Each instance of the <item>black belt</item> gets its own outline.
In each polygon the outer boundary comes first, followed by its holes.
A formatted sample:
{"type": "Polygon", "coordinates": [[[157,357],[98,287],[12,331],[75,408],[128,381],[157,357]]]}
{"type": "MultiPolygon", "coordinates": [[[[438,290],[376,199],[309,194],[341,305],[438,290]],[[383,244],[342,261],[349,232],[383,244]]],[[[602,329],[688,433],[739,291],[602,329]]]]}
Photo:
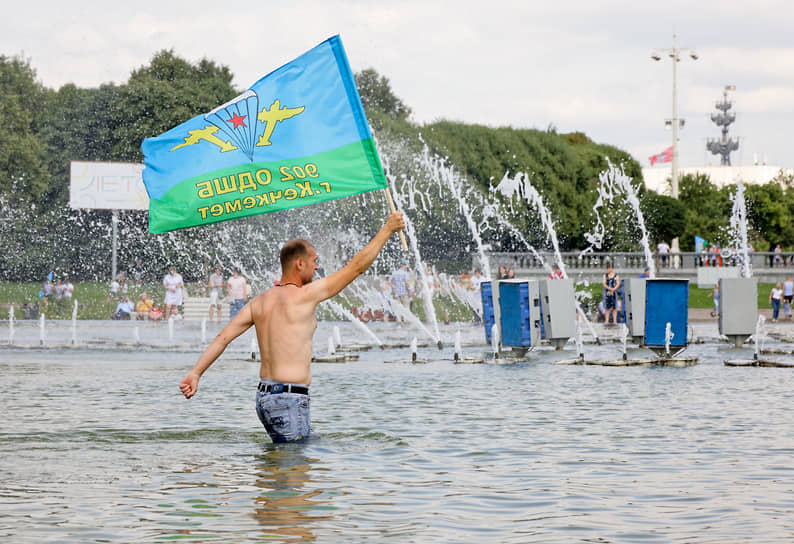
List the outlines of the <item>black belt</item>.
{"type": "Polygon", "coordinates": [[[261,383],[257,386],[259,391],[265,393],[277,394],[284,393],[293,393],[297,394],[308,395],[309,388],[305,386],[279,383],[261,383]]]}

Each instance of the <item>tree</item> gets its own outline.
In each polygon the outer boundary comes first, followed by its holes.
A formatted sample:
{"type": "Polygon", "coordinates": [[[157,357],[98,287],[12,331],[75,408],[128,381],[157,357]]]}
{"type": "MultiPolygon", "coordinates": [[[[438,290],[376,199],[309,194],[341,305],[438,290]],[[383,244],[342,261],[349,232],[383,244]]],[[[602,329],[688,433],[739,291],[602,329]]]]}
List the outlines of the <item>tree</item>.
{"type": "Polygon", "coordinates": [[[115,129],[113,134],[112,153],[113,160],[139,162],[143,159],[140,146],[144,138],[156,136],[200,114],[205,113],[235,97],[238,93],[232,86],[233,75],[228,68],[205,59],[193,64],[176,56],[173,52],[164,50],[155,54],[150,64],[133,71],[127,84],[118,88],[118,99],[109,107],[108,116],[115,129]]]}
{"type": "Polygon", "coordinates": [[[392,92],[388,79],[384,76],[379,75],[373,68],[368,68],[353,75],[364,107],[368,114],[372,110],[384,113],[391,118],[397,120],[407,120],[412,111],[392,92]]]}
{"type": "Polygon", "coordinates": [[[42,109],[45,99],[45,90],[35,79],[35,72],[28,61],[15,57],[0,56],[0,124],[3,128],[3,136],[0,140],[0,193],[22,197],[38,198],[47,190],[50,180],[50,175],[45,162],[45,149],[36,134],[35,126],[41,122],[42,109]]]}
{"type": "Polygon", "coordinates": [[[668,196],[658,194],[652,191],[647,191],[643,197],[640,205],[651,240],[657,242],[662,240],[669,241],[684,234],[687,225],[685,205],[678,200],[668,196]]]}

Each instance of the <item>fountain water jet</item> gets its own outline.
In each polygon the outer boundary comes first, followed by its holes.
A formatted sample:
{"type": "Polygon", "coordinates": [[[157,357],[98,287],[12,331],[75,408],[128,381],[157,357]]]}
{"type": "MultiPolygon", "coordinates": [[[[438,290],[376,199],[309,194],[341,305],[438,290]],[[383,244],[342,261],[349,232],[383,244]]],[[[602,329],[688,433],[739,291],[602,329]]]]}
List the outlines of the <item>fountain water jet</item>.
{"type": "MultiPolygon", "coordinates": [[[[560,252],[558,239],[552,217],[541,196],[531,183],[529,178],[526,174],[519,172],[511,179],[506,172],[500,183],[493,190],[498,192],[508,199],[512,207],[512,199],[516,194],[537,210],[546,231],[547,237],[551,242],[554,252],[556,262],[564,278],[569,278],[560,252]]],[[[580,305],[578,301],[574,300],[577,312],[584,321],[597,344],[601,344],[599,337],[580,305]]],[[[549,265],[543,264],[550,271],[549,265]]]]}
{"type": "Polygon", "coordinates": [[[731,196],[732,204],[732,213],[730,219],[730,229],[734,245],[740,253],[740,261],[742,273],[742,277],[749,278],[752,276],[752,267],[749,257],[749,247],[747,229],[747,216],[746,203],[744,193],[745,187],[740,181],[736,185],[736,192],[731,196]]]}
{"type": "Polygon", "coordinates": [[[40,345],[43,346],[45,345],[45,314],[41,313],[39,321],[40,337],[40,345]]]}
{"type": "Polygon", "coordinates": [[[632,178],[626,175],[622,165],[618,170],[607,157],[608,169],[599,174],[599,184],[597,188],[598,197],[593,209],[597,222],[594,232],[584,234],[591,246],[581,252],[581,255],[592,252],[594,247],[601,249],[605,233],[605,228],[599,210],[603,207],[616,203],[616,198],[622,193],[631,206],[636,216],[638,225],[641,231],[641,243],[646,261],[646,265],[649,270],[649,278],[654,279],[656,275],[655,264],[649,241],[648,235],[636,190],[631,182],[632,178]]]}
{"type": "MultiPolygon", "coordinates": [[[[423,286],[422,295],[426,317],[431,323],[434,328],[433,340],[436,342],[439,349],[443,348],[437,319],[433,302],[433,288],[432,283],[426,274],[426,267],[423,261],[418,246],[416,233],[412,222],[406,213],[405,218],[405,232],[408,239],[410,247],[415,257],[415,261],[423,286]]],[[[384,171],[394,194],[394,201],[397,209],[401,211],[406,209],[403,193],[398,190],[395,177],[391,175],[388,161],[384,161],[384,171]]],[[[415,192],[414,185],[410,181],[406,180],[406,187],[407,188],[409,200],[415,192]]]]}
{"type": "Polygon", "coordinates": [[[346,317],[349,320],[356,326],[371,338],[374,343],[383,348],[383,344],[377,336],[362,322],[348,310],[344,308],[338,303],[332,300],[325,300],[322,304],[328,305],[333,311],[339,315],[346,317]]]}
{"type": "Polygon", "coordinates": [[[72,315],[71,331],[72,333],[71,343],[73,346],[77,345],[76,330],[77,324],[78,301],[75,299],[72,315]]]}
{"type": "Polygon", "coordinates": [[[15,318],[14,313],[14,307],[12,304],[9,308],[9,345],[13,345],[14,343],[15,332],[14,327],[15,318]]]}
{"type": "Polygon", "coordinates": [[[755,337],[754,335],[755,344],[754,359],[758,360],[759,358],[762,347],[761,345],[764,334],[765,324],[765,315],[759,315],[756,326],[755,337]]]}

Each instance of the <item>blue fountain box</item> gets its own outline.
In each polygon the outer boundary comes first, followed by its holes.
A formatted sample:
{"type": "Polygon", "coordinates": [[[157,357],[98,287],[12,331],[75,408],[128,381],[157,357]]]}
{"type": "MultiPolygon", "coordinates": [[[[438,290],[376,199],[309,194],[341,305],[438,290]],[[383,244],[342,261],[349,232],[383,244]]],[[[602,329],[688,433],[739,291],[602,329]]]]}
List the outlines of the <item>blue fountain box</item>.
{"type": "Polygon", "coordinates": [[[491,338],[492,328],[495,322],[493,300],[491,282],[483,282],[480,284],[483,313],[482,319],[485,329],[486,341],[489,345],[491,342],[491,338]]]}
{"type": "Polygon", "coordinates": [[[647,279],[645,289],[645,314],[644,345],[650,347],[665,347],[666,324],[671,323],[671,331],[674,335],[670,342],[671,347],[686,347],[687,343],[689,279],[647,279]]]}
{"type": "Polygon", "coordinates": [[[499,301],[501,338],[503,346],[520,347],[530,347],[540,343],[541,316],[540,311],[540,295],[537,281],[517,280],[499,281],[499,301]]]}

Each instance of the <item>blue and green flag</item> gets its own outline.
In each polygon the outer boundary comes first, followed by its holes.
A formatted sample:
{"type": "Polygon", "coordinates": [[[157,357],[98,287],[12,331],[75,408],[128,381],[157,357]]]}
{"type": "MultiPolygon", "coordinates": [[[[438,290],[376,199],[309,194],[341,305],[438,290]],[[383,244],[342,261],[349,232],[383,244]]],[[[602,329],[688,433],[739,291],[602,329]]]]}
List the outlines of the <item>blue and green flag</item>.
{"type": "Polygon", "coordinates": [[[197,116],[159,136],[145,139],[142,145],[145,161],[143,180],[150,198],[149,230],[156,233],[303,206],[388,187],[341,40],[335,35],[299,57],[262,78],[241,95],[205,114],[197,116]]]}

